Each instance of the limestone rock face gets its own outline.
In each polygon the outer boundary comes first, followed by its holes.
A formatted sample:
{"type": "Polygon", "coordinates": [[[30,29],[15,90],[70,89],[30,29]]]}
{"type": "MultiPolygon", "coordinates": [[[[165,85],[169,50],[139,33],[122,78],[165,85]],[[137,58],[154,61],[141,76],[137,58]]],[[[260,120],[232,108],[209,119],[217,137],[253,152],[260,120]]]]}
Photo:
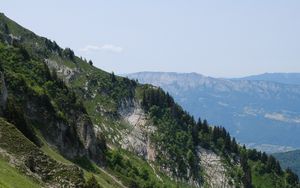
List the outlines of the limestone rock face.
{"type": "Polygon", "coordinates": [[[33,100],[27,103],[25,112],[28,119],[28,121],[34,122],[36,124],[40,127],[41,132],[47,141],[49,143],[58,149],[65,157],[69,158],[73,158],[83,156],[87,157],[98,163],[102,163],[104,160],[104,155],[103,155],[100,141],[97,138],[93,128],[93,125],[88,116],[79,111],[72,111],[69,116],[74,118],[69,119],[69,121],[64,121],[58,118],[54,118],[53,114],[43,107],[39,105],[38,101],[33,100]]]}
{"type": "Polygon", "coordinates": [[[124,100],[121,104],[118,111],[122,119],[130,127],[122,134],[121,145],[123,149],[129,150],[134,152],[140,156],[144,157],[144,158],[152,161],[155,160],[155,150],[151,145],[149,137],[151,133],[155,132],[155,127],[148,121],[147,116],[144,111],[141,107],[138,101],[132,100],[124,100]]]}
{"type": "Polygon", "coordinates": [[[56,61],[48,59],[45,59],[45,62],[48,67],[50,70],[55,69],[58,75],[60,75],[64,80],[67,83],[72,80],[75,75],[80,72],[78,68],[71,68],[67,66],[58,64],[56,61]]]}
{"type": "Polygon", "coordinates": [[[220,156],[219,156],[215,153],[213,151],[209,150],[199,147],[198,150],[198,154],[200,158],[200,164],[204,172],[204,176],[205,182],[208,187],[215,188],[234,188],[234,186],[230,185],[229,181],[234,182],[227,175],[227,171],[222,161],[220,156]]]}

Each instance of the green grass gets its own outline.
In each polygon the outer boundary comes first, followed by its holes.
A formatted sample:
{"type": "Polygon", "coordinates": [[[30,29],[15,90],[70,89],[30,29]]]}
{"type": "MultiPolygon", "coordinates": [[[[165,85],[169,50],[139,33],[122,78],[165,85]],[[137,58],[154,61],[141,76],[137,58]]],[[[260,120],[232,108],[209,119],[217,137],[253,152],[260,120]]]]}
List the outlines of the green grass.
{"type": "Polygon", "coordinates": [[[40,149],[47,155],[53,159],[59,162],[66,164],[71,164],[73,163],[63,157],[64,156],[60,155],[58,151],[56,151],[56,149],[51,147],[42,136],[41,132],[36,128],[34,129],[36,130],[34,130],[36,134],[42,143],[43,144],[41,148],[40,149]]]}
{"type": "Polygon", "coordinates": [[[56,178],[67,179],[72,182],[76,184],[80,184],[84,181],[83,177],[83,173],[73,165],[68,165],[58,162],[54,159],[45,154],[22,134],[13,124],[7,123],[4,119],[0,118],[0,148],[1,148],[21,162],[22,163],[17,166],[23,169],[25,166],[25,161],[32,159],[30,158],[35,158],[35,162],[31,165],[35,167],[35,173],[43,177],[43,173],[39,169],[47,170],[48,172],[52,172],[52,176],[47,176],[46,182],[47,183],[53,183],[57,181],[56,178]]]}
{"type": "Polygon", "coordinates": [[[4,149],[8,152],[17,156],[19,156],[23,157],[28,154],[28,151],[38,153],[38,150],[34,144],[29,140],[14,126],[5,121],[4,119],[0,118],[0,135],[1,133],[0,142],[0,148],[4,149]]]}
{"type": "MultiPolygon", "coordinates": [[[[116,182],[109,176],[103,172],[102,171],[95,163],[88,161],[87,163],[87,159],[79,159],[75,162],[79,163],[80,162],[84,164],[78,166],[83,166],[84,176],[87,181],[91,176],[94,176],[99,184],[106,188],[118,188],[121,186],[116,182]]],[[[41,149],[43,152],[49,156],[57,161],[61,162],[65,164],[74,164],[74,163],[65,158],[54,149],[45,142],[43,142],[44,144],[41,149]]]]}
{"type": "Polygon", "coordinates": [[[28,177],[22,174],[16,169],[8,164],[5,160],[0,157],[0,187],[3,188],[36,188],[41,187],[39,184],[28,177]]]}
{"type": "MultiPolygon", "coordinates": [[[[111,178],[111,177],[106,174],[94,163],[90,161],[87,161],[87,159],[77,159],[76,162],[78,163],[82,163],[82,165],[81,165],[84,172],[84,176],[87,181],[91,176],[94,176],[99,184],[106,188],[118,188],[121,186],[116,182],[111,178]]],[[[56,150],[50,146],[49,145],[41,135],[41,134],[36,128],[36,132],[41,141],[42,141],[43,145],[41,149],[44,153],[57,161],[58,161],[65,164],[75,164],[69,160],[65,158],[56,150]]]]}
{"type": "Polygon", "coordinates": [[[111,168],[108,170],[110,174],[112,174],[119,179],[122,180],[123,183],[128,186],[128,184],[133,177],[130,177],[130,173],[129,172],[128,176],[123,175],[126,173],[122,172],[120,172],[125,171],[131,168],[132,169],[136,168],[139,172],[140,175],[141,171],[141,170],[149,172],[148,173],[148,177],[146,181],[144,183],[140,176],[136,175],[134,179],[138,182],[139,186],[142,187],[146,184],[151,182],[153,187],[159,187],[178,188],[176,187],[185,188],[189,188],[194,187],[184,183],[179,183],[172,180],[158,169],[155,163],[152,164],[153,168],[149,165],[148,161],[145,160],[128,151],[122,149],[118,149],[117,152],[122,156],[122,160],[125,166],[125,167],[120,169],[121,170],[121,171],[115,170],[117,169],[111,169],[111,168]],[[129,162],[130,164],[127,163],[129,162]]]}
{"type": "Polygon", "coordinates": [[[41,149],[45,154],[49,156],[53,159],[62,163],[67,164],[72,164],[72,163],[56,152],[55,149],[52,149],[51,146],[47,145],[49,144],[44,144],[41,148],[41,149]]]}
{"type": "Polygon", "coordinates": [[[114,180],[108,175],[102,171],[99,167],[95,165],[96,170],[97,168],[97,173],[87,172],[89,171],[84,170],[85,180],[86,178],[86,180],[92,176],[94,176],[99,184],[104,187],[107,188],[120,188],[121,186],[114,180]]]}
{"type": "Polygon", "coordinates": [[[54,55],[53,53],[50,58],[52,60],[53,60],[59,64],[57,65],[62,65],[72,68],[76,68],[76,64],[73,62],[67,59],[63,59],[61,58],[56,54],[54,55]]]}
{"type": "MultiPolygon", "coordinates": [[[[118,188],[120,187],[118,183],[117,183],[109,176],[103,172],[102,171],[95,163],[88,161],[87,163],[87,159],[79,159],[75,162],[80,162],[84,164],[78,166],[82,166],[84,172],[84,176],[86,180],[90,178],[92,176],[94,176],[99,184],[106,188],[118,188]]],[[[52,158],[60,162],[67,164],[73,164],[73,163],[65,158],[61,155],[55,150],[51,148],[48,144],[44,144],[42,148],[42,151],[52,158]]]]}
{"type": "MultiPolygon", "coordinates": [[[[78,163],[82,163],[82,165],[80,165],[84,172],[84,177],[87,181],[91,176],[94,176],[99,184],[106,188],[118,188],[121,186],[116,182],[109,176],[102,171],[95,163],[91,162],[86,159],[77,159],[76,162],[78,163]]],[[[74,164],[73,162],[63,157],[58,151],[51,147],[41,135],[37,128],[35,131],[40,139],[42,141],[43,145],[41,149],[44,153],[57,161],[58,161],[65,164],[74,164]]]]}

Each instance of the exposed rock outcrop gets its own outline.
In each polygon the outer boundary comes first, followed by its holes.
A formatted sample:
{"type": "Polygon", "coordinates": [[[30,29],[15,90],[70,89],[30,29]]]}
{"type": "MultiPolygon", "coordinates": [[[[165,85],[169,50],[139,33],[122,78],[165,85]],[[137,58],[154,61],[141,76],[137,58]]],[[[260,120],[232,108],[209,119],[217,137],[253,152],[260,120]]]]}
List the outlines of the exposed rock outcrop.
{"type": "Polygon", "coordinates": [[[149,137],[151,133],[152,133],[156,130],[154,126],[148,121],[147,116],[144,111],[141,107],[138,101],[134,100],[124,100],[121,104],[119,108],[118,112],[125,123],[127,123],[129,127],[122,135],[121,145],[123,149],[132,151],[148,160],[153,161],[155,160],[155,151],[151,144],[149,137]]]}
{"type": "Polygon", "coordinates": [[[199,147],[198,150],[198,154],[200,158],[200,164],[202,168],[204,173],[205,185],[212,188],[234,188],[232,184],[233,180],[230,179],[227,175],[227,171],[222,161],[221,157],[212,151],[199,147]]]}
{"type": "Polygon", "coordinates": [[[58,64],[56,61],[48,59],[45,59],[45,62],[48,67],[50,70],[55,69],[58,75],[60,75],[63,80],[67,83],[72,80],[75,75],[81,71],[77,68],[71,68],[67,66],[58,64]]]}
{"type": "Polygon", "coordinates": [[[91,159],[99,164],[101,164],[105,161],[103,152],[102,143],[97,137],[94,131],[92,122],[87,115],[79,111],[74,111],[70,112],[69,117],[73,117],[67,121],[57,118],[53,118],[55,115],[50,111],[44,107],[39,105],[39,101],[33,100],[27,103],[25,113],[28,121],[38,125],[41,132],[46,139],[48,143],[54,146],[59,150],[61,154],[68,158],[73,158],[85,156],[91,159]]]}
{"type": "MultiPolygon", "coordinates": [[[[57,147],[57,148],[65,157],[69,158],[73,158],[77,157],[86,156],[94,161],[99,164],[103,164],[105,162],[105,158],[103,152],[103,145],[102,140],[97,138],[97,134],[95,132],[94,126],[88,115],[81,111],[73,110],[69,112],[68,116],[73,118],[68,118],[68,122],[59,120],[54,118],[50,118],[52,115],[40,117],[37,114],[43,113],[48,110],[38,105],[39,101],[35,101],[32,103],[27,103],[27,109],[28,117],[31,117],[34,121],[38,121],[41,125],[46,125],[47,129],[41,129],[44,135],[48,142],[57,147]]],[[[55,61],[49,59],[45,59],[46,64],[50,70],[55,70],[60,78],[64,80],[67,83],[72,80],[75,75],[81,71],[77,68],[70,68],[67,66],[59,64],[55,61]]]]}

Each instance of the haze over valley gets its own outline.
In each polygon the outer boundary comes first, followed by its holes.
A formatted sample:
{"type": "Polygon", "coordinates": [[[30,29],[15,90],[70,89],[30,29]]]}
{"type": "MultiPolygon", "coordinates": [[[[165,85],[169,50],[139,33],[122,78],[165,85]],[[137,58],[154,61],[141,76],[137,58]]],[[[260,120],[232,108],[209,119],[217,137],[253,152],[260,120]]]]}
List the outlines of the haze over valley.
{"type": "Polygon", "coordinates": [[[226,127],[234,137],[236,137],[242,144],[268,152],[278,152],[292,150],[300,147],[300,110],[299,106],[300,102],[300,74],[294,73],[289,73],[265,74],[247,77],[231,79],[222,79],[209,77],[194,73],[179,73],[157,72],[141,72],[126,75],[130,78],[136,79],[141,83],[148,83],[162,88],[170,93],[180,105],[181,105],[192,115],[197,118],[208,119],[209,123],[226,127]]]}

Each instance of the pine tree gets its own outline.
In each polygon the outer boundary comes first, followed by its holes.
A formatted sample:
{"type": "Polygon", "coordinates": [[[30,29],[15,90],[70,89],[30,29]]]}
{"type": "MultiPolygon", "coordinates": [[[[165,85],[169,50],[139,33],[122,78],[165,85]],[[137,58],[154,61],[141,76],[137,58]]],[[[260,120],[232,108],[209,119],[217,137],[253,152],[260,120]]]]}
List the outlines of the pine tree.
{"type": "Polygon", "coordinates": [[[209,127],[206,119],[204,120],[202,126],[203,124],[203,132],[205,133],[209,133],[209,127]]]}
{"type": "Polygon", "coordinates": [[[111,75],[111,80],[113,83],[116,82],[116,78],[114,72],[112,72],[111,75]]]}
{"type": "Polygon", "coordinates": [[[234,153],[238,153],[238,146],[236,141],[234,137],[232,140],[231,147],[231,151],[234,153]]]}
{"type": "Polygon", "coordinates": [[[248,158],[246,153],[241,153],[241,158],[240,160],[242,168],[244,173],[242,177],[242,181],[245,188],[252,188],[252,183],[251,170],[248,164],[248,158]]]}
{"type": "Polygon", "coordinates": [[[283,174],[282,173],[282,169],[279,162],[280,161],[276,161],[275,169],[275,173],[279,175],[283,174]]]}
{"type": "Polygon", "coordinates": [[[7,24],[5,22],[4,27],[4,32],[5,34],[9,34],[9,29],[7,24]]]}
{"type": "Polygon", "coordinates": [[[269,172],[273,170],[275,170],[276,164],[276,159],[274,157],[270,155],[268,158],[267,163],[267,169],[269,172]]]}
{"type": "Polygon", "coordinates": [[[199,143],[199,138],[198,137],[200,128],[198,123],[194,124],[196,123],[193,123],[192,131],[192,135],[193,141],[196,147],[199,143]]]}
{"type": "Polygon", "coordinates": [[[75,56],[74,52],[69,48],[67,48],[63,51],[63,55],[73,61],[75,57],[75,56]]]}
{"type": "Polygon", "coordinates": [[[227,132],[225,138],[224,142],[225,146],[224,146],[227,151],[231,152],[231,140],[229,132],[228,134],[227,132]]]}
{"type": "Polygon", "coordinates": [[[266,163],[268,159],[268,157],[266,153],[264,151],[262,154],[261,161],[264,163],[266,163]]]}
{"type": "Polygon", "coordinates": [[[299,184],[299,179],[297,175],[289,168],[287,168],[286,170],[287,176],[286,174],[286,179],[287,183],[289,183],[290,185],[297,186],[295,185],[299,184]]]}

